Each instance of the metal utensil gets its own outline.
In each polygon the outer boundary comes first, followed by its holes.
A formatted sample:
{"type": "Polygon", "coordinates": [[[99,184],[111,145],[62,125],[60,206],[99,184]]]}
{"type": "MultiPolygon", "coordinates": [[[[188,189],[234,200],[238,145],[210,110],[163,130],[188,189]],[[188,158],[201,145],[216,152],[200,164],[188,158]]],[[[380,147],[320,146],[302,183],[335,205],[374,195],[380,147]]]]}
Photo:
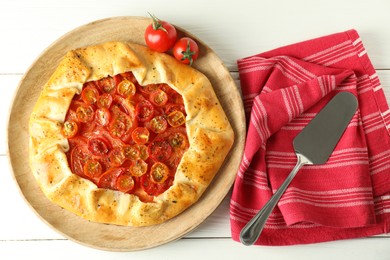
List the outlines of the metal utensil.
{"type": "Polygon", "coordinates": [[[269,216],[294,177],[302,166],[308,164],[322,164],[326,163],[339,140],[356,111],[358,103],[356,97],[352,94],[348,92],[341,92],[334,97],[318,114],[295,138],[293,142],[294,149],[297,156],[297,164],[280,187],[271,198],[264,206],[246,225],[242,230],[240,234],[240,240],[245,245],[251,245],[255,243],[259,237],[269,216]]]}

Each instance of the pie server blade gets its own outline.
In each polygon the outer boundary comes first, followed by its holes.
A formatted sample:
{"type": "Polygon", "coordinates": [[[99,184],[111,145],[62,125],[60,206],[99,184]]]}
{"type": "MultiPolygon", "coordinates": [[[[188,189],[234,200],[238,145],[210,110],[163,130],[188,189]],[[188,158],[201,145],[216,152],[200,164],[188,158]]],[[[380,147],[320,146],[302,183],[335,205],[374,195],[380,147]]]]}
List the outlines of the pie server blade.
{"type": "Polygon", "coordinates": [[[294,150],[297,156],[297,164],[280,187],[271,198],[264,206],[246,225],[242,230],[240,234],[240,240],[245,245],[251,245],[255,243],[260,235],[269,216],[292,180],[303,165],[310,164],[322,164],[326,163],[357,109],[358,103],[356,98],[352,93],[346,92],[341,92],[334,97],[301,132],[297,135],[293,141],[294,150]]]}

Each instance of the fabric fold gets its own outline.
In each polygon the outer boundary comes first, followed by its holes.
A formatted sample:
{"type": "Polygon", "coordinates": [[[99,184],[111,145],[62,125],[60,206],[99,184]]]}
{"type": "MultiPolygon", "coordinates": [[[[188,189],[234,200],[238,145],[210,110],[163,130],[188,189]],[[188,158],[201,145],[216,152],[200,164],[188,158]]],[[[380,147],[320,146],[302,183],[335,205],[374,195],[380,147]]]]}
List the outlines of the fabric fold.
{"type": "Polygon", "coordinates": [[[238,241],[240,232],[243,227],[269,199],[285,179],[295,165],[296,159],[292,143],[294,138],[336,94],[342,91],[349,91],[358,97],[359,108],[350,123],[327,163],[323,165],[304,166],[297,175],[281,199],[268,220],[262,234],[256,244],[261,245],[284,245],[310,243],[365,236],[387,232],[390,204],[390,141],[388,129],[390,113],[380,82],[364,48],[358,33],[354,29],[346,32],[339,33],[287,46],[239,60],[238,65],[248,127],[247,140],[242,160],[232,193],[230,210],[232,238],[238,241]]]}

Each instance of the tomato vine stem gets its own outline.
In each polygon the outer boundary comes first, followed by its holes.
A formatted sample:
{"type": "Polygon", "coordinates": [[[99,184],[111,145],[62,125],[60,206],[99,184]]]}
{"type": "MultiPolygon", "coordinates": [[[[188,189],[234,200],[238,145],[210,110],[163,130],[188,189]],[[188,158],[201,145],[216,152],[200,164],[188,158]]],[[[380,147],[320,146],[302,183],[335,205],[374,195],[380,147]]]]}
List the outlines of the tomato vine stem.
{"type": "Polygon", "coordinates": [[[148,12],[148,13],[152,19],[153,20],[152,25],[154,30],[161,30],[167,33],[168,33],[166,29],[163,26],[160,19],[159,19],[154,15],[153,15],[148,12]]]}

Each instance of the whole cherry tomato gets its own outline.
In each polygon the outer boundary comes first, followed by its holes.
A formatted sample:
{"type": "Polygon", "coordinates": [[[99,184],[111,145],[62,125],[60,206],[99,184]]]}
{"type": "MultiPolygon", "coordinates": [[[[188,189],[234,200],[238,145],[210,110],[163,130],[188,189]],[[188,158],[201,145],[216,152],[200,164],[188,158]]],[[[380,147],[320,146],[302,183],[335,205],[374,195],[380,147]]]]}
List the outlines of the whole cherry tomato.
{"type": "Polygon", "coordinates": [[[145,41],[148,47],[153,50],[160,52],[165,52],[172,48],[176,41],[177,37],[177,33],[175,27],[169,23],[158,19],[154,15],[150,15],[154,21],[146,28],[144,38],[145,36],[145,41]]]}
{"type": "Polygon", "coordinates": [[[185,64],[189,64],[191,66],[194,61],[198,58],[199,52],[199,48],[196,42],[192,39],[188,37],[183,37],[176,42],[173,48],[173,54],[175,58],[185,64]]]}

